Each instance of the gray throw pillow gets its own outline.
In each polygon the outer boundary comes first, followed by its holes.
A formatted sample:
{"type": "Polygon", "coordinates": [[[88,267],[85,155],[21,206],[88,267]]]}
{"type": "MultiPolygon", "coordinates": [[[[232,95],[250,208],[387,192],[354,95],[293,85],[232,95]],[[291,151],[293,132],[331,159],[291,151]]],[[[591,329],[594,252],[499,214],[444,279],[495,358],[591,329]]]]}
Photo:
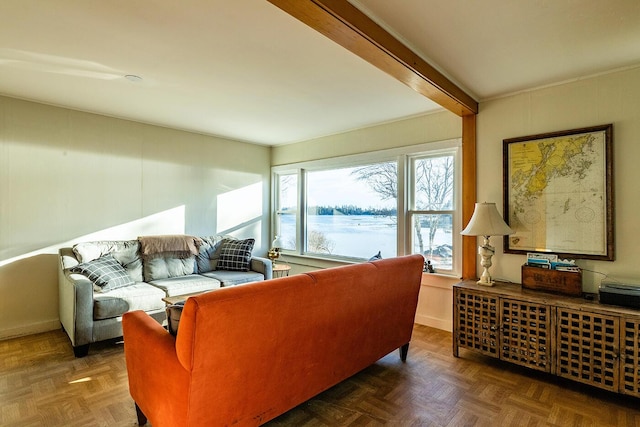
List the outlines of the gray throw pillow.
{"type": "Polygon", "coordinates": [[[221,245],[223,238],[219,236],[212,236],[210,237],[201,237],[202,243],[199,249],[199,253],[196,257],[197,273],[201,274],[215,270],[217,265],[221,245]]]}
{"type": "Polygon", "coordinates": [[[143,275],[142,273],[143,269],[142,260],[139,253],[139,243],[134,240],[135,244],[124,246],[124,249],[118,250],[112,252],[113,256],[120,265],[122,265],[127,272],[135,282],[143,282],[143,275]]]}
{"type": "Polygon", "coordinates": [[[79,264],[70,269],[71,272],[85,275],[94,285],[104,292],[134,284],[133,280],[126,271],[111,254],[109,254],[89,262],[79,264]]]}
{"type": "Polygon", "coordinates": [[[243,271],[248,271],[250,263],[252,250],[256,239],[251,238],[242,240],[228,239],[223,240],[221,244],[219,261],[216,266],[216,270],[243,271]]]}

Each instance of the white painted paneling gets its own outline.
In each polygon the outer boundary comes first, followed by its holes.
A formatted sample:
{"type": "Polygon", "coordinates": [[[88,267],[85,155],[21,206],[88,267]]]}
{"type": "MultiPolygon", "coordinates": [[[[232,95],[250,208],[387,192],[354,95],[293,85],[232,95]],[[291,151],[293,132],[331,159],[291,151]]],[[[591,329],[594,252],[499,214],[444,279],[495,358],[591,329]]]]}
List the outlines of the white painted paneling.
{"type": "MultiPolygon", "coordinates": [[[[135,239],[138,235],[184,233],[204,236],[228,231],[238,237],[256,237],[255,254],[266,255],[268,238],[270,151],[267,147],[231,141],[7,98],[0,97],[0,311],[1,315],[0,338],[18,334],[38,332],[58,323],[57,249],[75,242],[100,239],[135,239]],[[251,187],[251,218],[237,216],[228,220],[224,230],[217,229],[218,196],[251,187]]],[[[231,205],[225,202],[224,211],[244,211],[244,204],[231,205]]]]}
{"type": "MultiPolygon", "coordinates": [[[[613,123],[613,157],[615,206],[614,215],[616,260],[612,262],[580,260],[576,263],[584,269],[583,280],[583,291],[596,292],[601,281],[607,274],[610,279],[638,281],[640,276],[637,259],[640,236],[640,226],[637,220],[640,207],[640,195],[637,184],[640,180],[640,169],[638,165],[640,154],[640,68],[628,70],[494,100],[481,104],[478,120],[478,177],[477,184],[479,201],[497,202],[502,213],[502,140],[509,138],[613,123]]],[[[496,255],[493,259],[492,276],[520,283],[521,278],[520,266],[525,262],[525,255],[504,254],[501,239],[493,238],[492,242],[496,247],[496,255]]]]}

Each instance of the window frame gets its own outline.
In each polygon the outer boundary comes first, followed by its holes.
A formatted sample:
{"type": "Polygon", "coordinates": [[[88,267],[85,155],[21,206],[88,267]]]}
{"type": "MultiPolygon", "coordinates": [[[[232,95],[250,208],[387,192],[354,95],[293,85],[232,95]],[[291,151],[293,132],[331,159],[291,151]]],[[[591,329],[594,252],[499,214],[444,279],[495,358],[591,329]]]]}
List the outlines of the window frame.
{"type": "Polygon", "coordinates": [[[454,191],[453,228],[452,232],[453,258],[452,270],[436,271],[438,273],[460,277],[462,262],[462,239],[459,233],[462,229],[462,199],[461,195],[462,185],[462,140],[458,138],[448,140],[358,154],[306,161],[280,166],[271,166],[271,233],[272,239],[279,231],[278,213],[279,205],[279,176],[297,174],[296,250],[282,249],[283,255],[295,257],[343,262],[362,262],[362,258],[328,255],[306,254],[304,238],[306,231],[306,172],[311,171],[320,171],[362,166],[375,163],[395,161],[397,165],[397,249],[398,256],[412,253],[413,227],[410,226],[412,216],[421,211],[410,209],[413,205],[413,189],[414,175],[411,167],[415,159],[440,156],[444,154],[453,154],[455,164],[454,191]]]}
{"type": "MultiPolygon", "coordinates": [[[[296,225],[300,222],[300,218],[301,202],[300,197],[301,193],[300,189],[301,183],[301,172],[299,168],[294,168],[292,169],[286,169],[276,173],[272,171],[272,186],[273,190],[272,197],[272,222],[271,220],[272,239],[274,239],[276,235],[279,235],[280,229],[279,231],[278,217],[284,213],[281,208],[280,191],[280,177],[285,176],[296,176],[296,209],[295,213],[296,221],[296,225]]],[[[296,226],[295,248],[293,251],[287,249],[281,248],[283,252],[291,252],[298,251],[300,247],[300,243],[298,233],[298,229],[301,227],[296,226]]],[[[272,240],[268,240],[270,245],[272,240]]]]}
{"type": "MultiPolygon", "coordinates": [[[[461,146],[439,149],[407,156],[409,165],[408,168],[409,175],[408,184],[408,202],[406,216],[407,224],[413,224],[413,218],[418,215],[452,215],[452,269],[434,269],[438,273],[460,277],[462,268],[462,237],[460,233],[462,230],[462,199],[461,195],[462,183],[461,146]],[[416,191],[415,187],[416,181],[416,162],[424,159],[445,157],[446,156],[452,156],[454,164],[454,176],[452,201],[452,205],[451,209],[416,209],[416,191]]],[[[414,243],[414,231],[412,227],[407,227],[406,231],[405,240],[407,245],[406,253],[413,253],[414,243]]]]}

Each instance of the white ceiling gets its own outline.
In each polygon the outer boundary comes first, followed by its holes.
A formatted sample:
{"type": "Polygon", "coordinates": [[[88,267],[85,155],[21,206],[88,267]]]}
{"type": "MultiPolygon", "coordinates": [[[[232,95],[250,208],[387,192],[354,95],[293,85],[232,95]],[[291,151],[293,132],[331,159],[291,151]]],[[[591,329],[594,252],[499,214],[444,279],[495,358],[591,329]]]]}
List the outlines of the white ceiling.
{"type": "Polygon", "coordinates": [[[479,101],[534,88],[567,81],[627,67],[640,66],[640,0],[634,0],[437,0],[349,0],[356,6],[375,20],[479,101]]]}
{"type": "MultiPolygon", "coordinates": [[[[300,141],[434,111],[440,107],[263,0],[185,0],[178,2],[162,0],[1,0],[0,5],[0,94],[91,112],[254,143],[274,145],[300,141]],[[131,82],[123,77],[128,74],[142,76],[142,82],[131,82]]],[[[351,0],[355,4],[479,101],[523,90],[640,64],[640,0],[482,0],[351,0]]]]}

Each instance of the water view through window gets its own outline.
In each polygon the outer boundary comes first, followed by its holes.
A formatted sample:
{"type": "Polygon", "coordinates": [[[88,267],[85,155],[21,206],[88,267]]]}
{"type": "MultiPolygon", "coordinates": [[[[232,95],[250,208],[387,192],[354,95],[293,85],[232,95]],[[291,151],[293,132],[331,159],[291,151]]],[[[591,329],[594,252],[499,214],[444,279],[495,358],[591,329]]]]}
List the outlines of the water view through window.
{"type": "Polygon", "coordinates": [[[395,162],[387,162],[359,167],[353,167],[323,171],[307,172],[307,224],[306,249],[308,253],[361,258],[368,258],[380,251],[383,257],[395,256],[397,243],[397,175],[395,162]]]}
{"type": "MultiPolygon", "coordinates": [[[[309,253],[361,258],[368,259],[379,251],[383,257],[391,257],[396,255],[396,222],[389,218],[376,217],[369,215],[308,215],[308,227],[310,236],[309,253]]],[[[282,229],[291,230],[282,233],[295,236],[295,218],[283,215],[281,223],[282,229]]]]}
{"type": "Polygon", "coordinates": [[[283,242],[283,249],[294,251],[300,255],[323,256],[334,258],[368,259],[379,253],[384,259],[408,252],[421,254],[440,272],[454,272],[454,250],[457,223],[455,215],[456,151],[442,151],[435,153],[424,153],[406,157],[401,162],[397,159],[366,164],[337,167],[330,169],[289,169],[277,173],[275,228],[283,242]],[[403,168],[403,198],[399,200],[398,187],[398,164],[403,168]],[[403,210],[404,230],[398,230],[398,206],[403,210]]]}

